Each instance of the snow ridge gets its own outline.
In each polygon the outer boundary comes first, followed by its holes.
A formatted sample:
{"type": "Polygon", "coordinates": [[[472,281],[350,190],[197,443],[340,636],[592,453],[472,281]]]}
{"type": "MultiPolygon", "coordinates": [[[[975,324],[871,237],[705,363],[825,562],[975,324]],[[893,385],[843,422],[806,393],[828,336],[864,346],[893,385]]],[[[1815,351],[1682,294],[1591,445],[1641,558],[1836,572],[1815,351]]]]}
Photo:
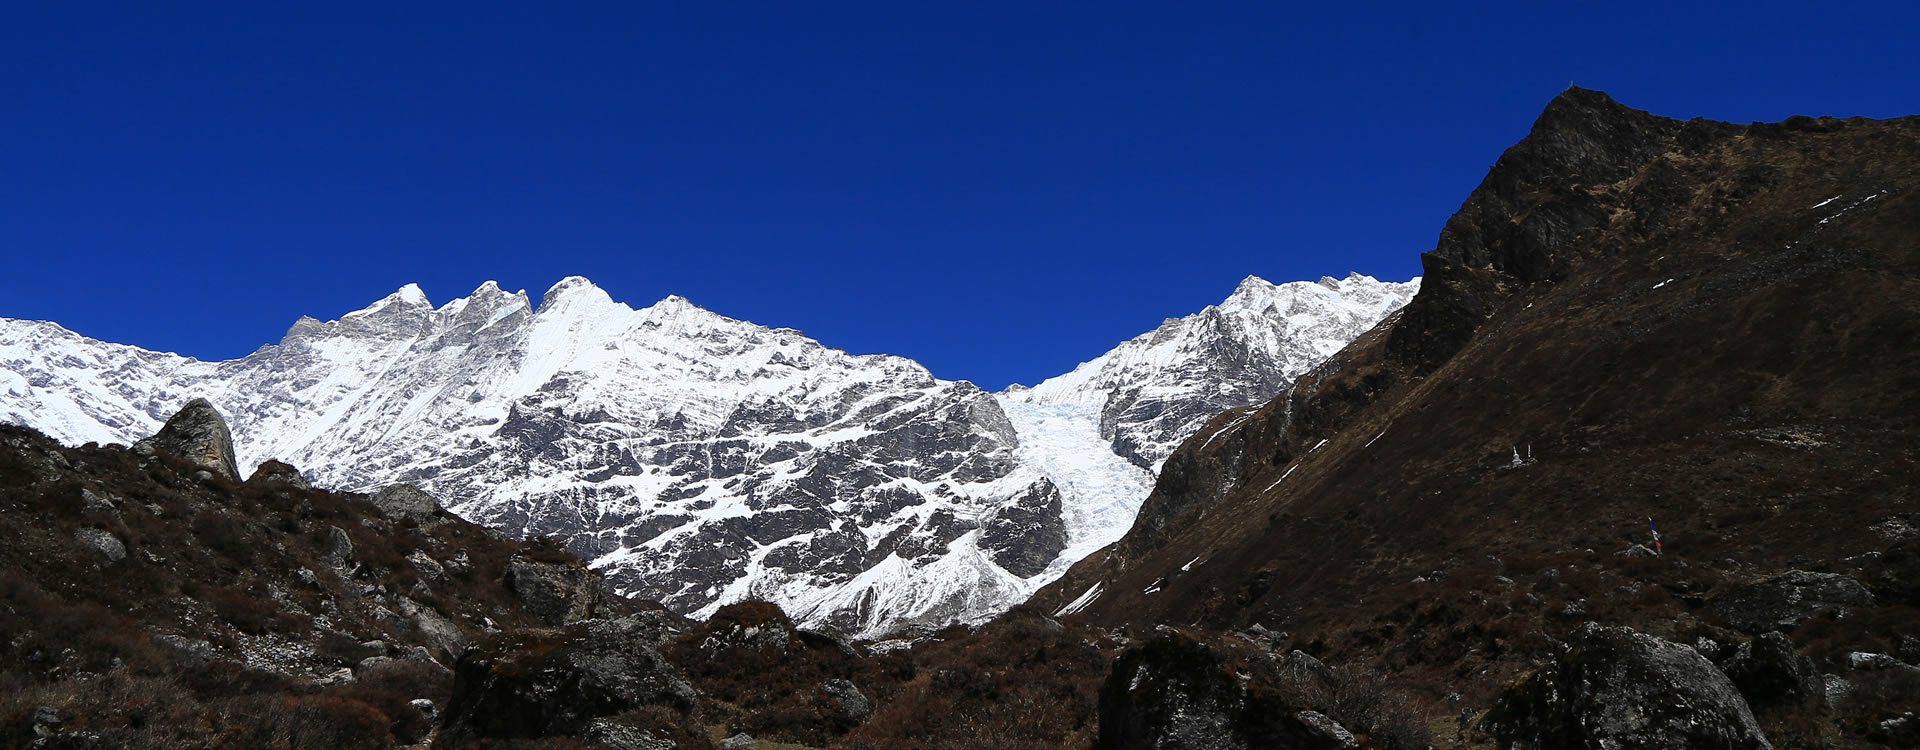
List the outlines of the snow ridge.
{"type": "Polygon", "coordinates": [[[1266,402],[1291,386],[1292,382],[1406,304],[1419,289],[1420,278],[1396,284],[1353,272],[1342,280],[1324,276],[1317,282],[1292,282],[1276,285],[1249,275],[1222,304],[1165,323],[1068,372],[1028,389],[1009,389],[1008,397],[1024,403],[1077,405],[1096,411],[1100,432],[1120,455],[1155,472],[1173,449],[1219,412],[1266,402]]]}
{"type": "Polygon", "coordinates": [[[0,319],[0,419],[33,426],[64,442],[130,442],[153,433],[190,397],[205,396],[229,418],[243,470],[272,457],[292,463],[320,485],[367,492],[401,481],[419,485],[468,518],[515,533],[560,535],[624,592],[698,616],[747,597],[774,601],[809,626],[874,637],[907,625],[981,621],[1009,607],[1125,532],[1153,483],[1150,470],[1168,450],[1227,402],[1240,406],[1335,351],[1404,301],[1414,287],[1354,277],[1275,286],[1251,277],[1222,304],[1169,323],[1034,389],[988,394],[967,382],[939,380],[916,362],[891,355],[847,355],[788,329],[773,329],[717,315],[675,295],[635,310],[580,276],[563,279],[535,302],[490,282],[437,308],[415,284],[335,320],[299,319],[280,342],[236,360],[209,362],[88,339],[52,323],[0,319]],[[1141,418],[1150,403],[1173,415],[1141,418]]]}

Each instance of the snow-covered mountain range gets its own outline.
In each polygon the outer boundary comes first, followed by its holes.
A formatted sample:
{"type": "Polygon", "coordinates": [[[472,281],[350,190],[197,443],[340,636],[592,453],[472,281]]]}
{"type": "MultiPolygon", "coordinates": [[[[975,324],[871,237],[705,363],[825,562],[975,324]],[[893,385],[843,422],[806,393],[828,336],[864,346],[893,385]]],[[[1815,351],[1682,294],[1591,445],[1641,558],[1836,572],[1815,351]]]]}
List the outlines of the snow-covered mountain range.
{"type": "Polygon", "coordinates": [[[558,534],[605,571],[620,590],[697,616],[746,597],[775,601],[802,622],[869,637],[912,622],[976,621],[1003,610],[1125,532],[1152,483],[1151,466],[1215,412],[1264,401],[1410,298],[1419,280],[1398,285],[1356,276],[1274,285],[1250,276],[1225,302],[1146,333],[1058,378],[999,394],[935,377],[912,360],[886,355],[849,355],[789,329],[772,329],[714,314],[675,296],[636,311],[578,276],[558,282],[540,301],[487,284],[438,308],[413,284],[333,322],[301,318],[281,341],[236,360],[209,362],[89,339],[48,322],[0,319],[0,419],[32,426],[66,442],[129,442],[153,433],[186,399],[205,396],[229,417],[243,473],[270,457],[293,463],[320,485],[364,491],[407,481],[434,493],[456,513],[512,532],[558,534]]]}

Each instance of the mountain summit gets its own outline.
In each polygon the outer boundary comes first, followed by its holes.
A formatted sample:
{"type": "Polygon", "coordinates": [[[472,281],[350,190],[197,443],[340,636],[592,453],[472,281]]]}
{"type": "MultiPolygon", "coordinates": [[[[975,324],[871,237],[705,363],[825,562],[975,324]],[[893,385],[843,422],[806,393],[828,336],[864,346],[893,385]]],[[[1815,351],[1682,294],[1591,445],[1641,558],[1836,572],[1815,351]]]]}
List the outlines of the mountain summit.
{"type": "Polygon", "coordinates": [[[1148,468],[1214,410],[1258,402],[1401,304],[1414,287],[1356,275],[1337,281],[1275,285],[1250,277],[1224,303],[1169,323],[1034,389],[991,395],[965,381],[943,381],[904,357],[846,354],[788,329],[772,329],[716,314],[675,295],[635,310],[577,275],[554,284],[537,301],[489,282],[436,308],[415,284],[331,322],[302,317],[279,342],[238,360],[211,363],[87,339],[48,323],[0,320],[1,414],[69,442],[125,442],[154,430],[189,395],[203,394],[230,417],[242,469],[273,457],[299,467],[316,483],[368,492],[399,483],[418,484],[467,518],[519,534],[557,535],[603,571],[618,591],[700,615],[743,598],[773,600],[803,622],[871,636],[905,624],[976,620],[1006,609],[1124,531],[1152,483],[1148,468]]]}

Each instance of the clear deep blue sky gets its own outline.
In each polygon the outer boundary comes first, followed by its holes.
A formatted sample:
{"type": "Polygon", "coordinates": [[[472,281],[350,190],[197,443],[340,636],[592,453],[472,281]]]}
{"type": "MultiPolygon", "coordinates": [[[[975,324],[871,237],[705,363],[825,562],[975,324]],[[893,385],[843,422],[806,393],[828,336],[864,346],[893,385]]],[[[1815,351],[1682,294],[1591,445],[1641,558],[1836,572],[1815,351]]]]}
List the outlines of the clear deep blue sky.
{"type": "Polygon", "coordinates": [[[1538,2],[1504,5],[1329,3],[1301,11],[1282,3],[1027,3],[257,3],[13,3],[0,13],[0,316],[53,320],[88,336],[220,360],[277,340],[300,314],[331,319],[415,281],[439,304],[492,279],[537,296],[564,275],[584,275],[636,308],[673,293],[728,316],[799,329],[833,347],[914,356],[938,374],[993,388],[1061,373],[1130,336],[1224,298],[1245,274],[1281,282],[1358,271],[1398,281],[1414,275],[1443,222],[1552,96],[1573,82],[1659,114],[1750,122],[1799,114],[1886,117],[1920,113],[1920,3],[1696,3],[1538,2]]]}

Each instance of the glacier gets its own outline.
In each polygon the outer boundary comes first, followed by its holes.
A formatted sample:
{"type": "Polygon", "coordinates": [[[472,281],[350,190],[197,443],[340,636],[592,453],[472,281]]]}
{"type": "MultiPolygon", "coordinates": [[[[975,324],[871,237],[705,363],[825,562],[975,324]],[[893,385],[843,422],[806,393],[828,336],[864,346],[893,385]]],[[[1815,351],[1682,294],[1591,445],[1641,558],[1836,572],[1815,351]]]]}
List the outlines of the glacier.
{"type": "Polygon", "coordinates": [[[806,626],[874,638],[908,626],[980,621],[1011,606],[1126,531],[1166,453],[1218,411],[1263,402],[1405,302],[1419,286],[1354,276],[1276,285],[1250,276],[1221,304],[1168,322],[1055,379],[998,393],[935,377],[916,362],[891,355],[849,355],[799,333],[727,318],[675,296],[635,310],[580,276],[563,279],[535,301],[490,282],[438,307],[414,284],[334,321],[300,318],[280,341],[239,359],[211,362],[86,338],[50,322],[0,319],[0,419],[34,427],[66,443],[129,443],[154,432],[186,399],[205,396],[228,417],[243,470],[272,458],[292,463],[318,485],[362,492],[410,482],[436,495],[453,512],[513,534],[555,534],[604,572],[619,593],[656,600],[695,617],[744,598],[775,601],[806,626]]]}

